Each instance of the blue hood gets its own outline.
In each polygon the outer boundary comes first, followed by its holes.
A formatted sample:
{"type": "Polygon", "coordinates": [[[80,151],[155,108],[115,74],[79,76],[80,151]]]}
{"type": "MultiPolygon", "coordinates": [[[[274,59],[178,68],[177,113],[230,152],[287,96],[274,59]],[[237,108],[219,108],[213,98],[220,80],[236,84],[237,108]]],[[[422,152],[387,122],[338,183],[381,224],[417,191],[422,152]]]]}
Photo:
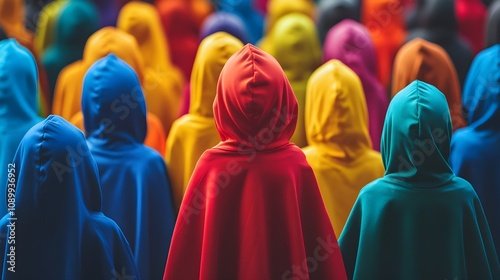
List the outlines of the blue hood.
{"type": "Polygon", "coordinates": [[[466,113],[466,119],[468,124],[471,129],[492,129],[500,131],[500,45],[497,44],[479,53],[469,71],[464,88],[462,99],[464,109],[466,113]]]}
{"type": "Polygon", "coordinates": [[[82,110],[84,117],[84,127],[88,138],[96,138],[105,141],[129,141],[143,143],[147,132],[146,115],[146,105],[142,89],[137,76],[133,69],[123,61],[112,54],[110,54],[105,57],[95,62],[85,75],[83,84],[82,103],[82,110]]]}
{"type": "Polygon", "coordinates": [[[32,54],[23,47],[18,44],[13,38],[0,41],[0,119],[9,121],[0,121],[0,132],[4,132],[30,121],[39,120],[37,113],[37,79],[38,75],[35,60],[32,54]]]}
{"type": "Polygon", "coordinates": [[[450,153],[450,143],[452,131],[450,114],[445,96],[435,87],[422,81],[416,80],[411,83],[394,96],[388,108],[381,139],[381,152],[386,170],[385,176],[404,182],[412,186],[433,186],[452,179],[454,175],[447,161],[450,153]]]}

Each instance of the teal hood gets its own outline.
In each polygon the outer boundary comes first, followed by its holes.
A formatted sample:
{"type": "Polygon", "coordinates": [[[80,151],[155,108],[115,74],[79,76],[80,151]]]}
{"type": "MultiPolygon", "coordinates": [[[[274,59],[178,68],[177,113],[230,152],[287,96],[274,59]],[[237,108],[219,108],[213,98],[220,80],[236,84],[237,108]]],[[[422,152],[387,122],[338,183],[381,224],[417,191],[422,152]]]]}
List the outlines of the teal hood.
{"type": "Polygon", "coordinates": [[[454,175],[447,161],[450,153],[450,143],[452,131],[452,124],[446,98],[436,87],[421,81],[416,80],[400,91],[392,100],[388,108],[381,140],[381,152],[388,179],[394,179],[413,186],[432,186],[451,179],[454,175]]]}

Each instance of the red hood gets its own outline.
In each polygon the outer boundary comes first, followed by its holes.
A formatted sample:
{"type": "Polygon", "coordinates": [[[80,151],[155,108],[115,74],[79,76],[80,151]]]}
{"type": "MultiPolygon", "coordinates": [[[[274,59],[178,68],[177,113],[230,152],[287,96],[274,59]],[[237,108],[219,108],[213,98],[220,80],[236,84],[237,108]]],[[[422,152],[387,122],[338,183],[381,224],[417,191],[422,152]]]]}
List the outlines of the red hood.
{"type": "Polygon", "coordinates": [[[216,126],[224,146],[231,146],[248,147],[259,150],[267,150],[288,143],[296,127],[298,111],[297,101],[289,82],[279,64],[272,56],[248,43],[244,48],[234,54],[226,63],[220,75],[217,90],[217,94],[214,104],[214,114],[216,126]]]}

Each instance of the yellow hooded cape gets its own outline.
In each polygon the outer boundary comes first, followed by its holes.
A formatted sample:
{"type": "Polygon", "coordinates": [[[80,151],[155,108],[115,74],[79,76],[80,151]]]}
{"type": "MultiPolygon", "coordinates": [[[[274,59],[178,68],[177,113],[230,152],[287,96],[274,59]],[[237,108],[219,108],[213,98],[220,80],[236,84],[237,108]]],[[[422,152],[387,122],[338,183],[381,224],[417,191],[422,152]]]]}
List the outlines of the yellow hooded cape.
{"type": "Polygon", "coordinates": [[[165,131],[167,135],[173,122],[178,117],[183,87],[183,78],[180,70],[171,63],[168,44],[162,28],[158,12],[153,5],[143,2],[133,1],[126,4],[121,10],[118,18],[117,27],[118,28],[134,36],[137,42],[145,64],[145,81],[143,84],[147,102],[148,110],[158,116],[162,123],[165,131]]]}
{"type": "Polygon", "coordinates": [[[236,37],[223,32],[217,32],[205,38],[201,43],[197,53],[191,78],[191,96],[189,113],[175,121],[168,136],[166,156],[167,166],[173,190],[175,203],[179,207],[191,175],[199,158],[205,150],[214,146],[219,142],[220,138],[215,126],[212,107],[217,90],[217,82],[222,69],[228,58],[244,46],[236,37]]]}
{"type": "Polygon", "coordinates": [[[307,86],[307,92],[305,113],[306,129],[309,146],[303,149],[309,163],[313,169],[319,184],[320,190],[336,234],[340,235],[353,205],[361,188],[370,182],[384,175],[384,168],[380,154],[372,149],[368,128],[368,117],[366,103],[362,86],[358,76],[349,68],[338,60],[330,60],[313,73],[307,86]]]}
{"type": "Polygon", "coordinates": [[[306,85],[310,75],[321,65],[322,57],[322,52],[316,28],[313,21],[307,16],[297,13],[293,13],[282,17],[277,21],[268,37],[269,47],[266,51],[275,57],[282,67],[293,89],[299,104],[299,112],[297,126],[291,141],[300,147],[305,147],[307,143],[304,126],[304,113],[306,89],[306,85]]]}

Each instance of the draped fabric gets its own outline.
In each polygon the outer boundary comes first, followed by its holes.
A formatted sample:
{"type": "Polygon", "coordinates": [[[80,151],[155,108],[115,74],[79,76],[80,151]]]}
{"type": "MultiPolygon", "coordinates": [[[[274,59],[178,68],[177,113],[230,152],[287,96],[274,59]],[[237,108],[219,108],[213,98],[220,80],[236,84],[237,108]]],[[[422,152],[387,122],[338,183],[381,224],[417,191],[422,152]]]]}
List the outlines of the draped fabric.
{"type": "Polygon", "coordinates": [[[191,80],[191,101],[189,113],[184,115],[174,122],[172,129],[168,137],[166,154],[165,158],[168,165],[168,170],[171,178],[176,207],[180,207],[181,202],[190,178],[198,160],[204,151],[214,146],[219,143],[220,139],[216,129],[213,117],[213,104],[217,89],[217,84],[220,73],[228,58],[242,48],[243,44],[236,38],[224,32],[217,32],[207,37],[201,42],[194,65],[191,80]]]}
{"type": "Polygon", "coordinates": [[[299,110],[297,127],[290,141],[301,147],[307,146],[307,141],[305,131],[304,115],[306,88],[307,82],[311,74],[321,65],[322,59],[321,48],[314,23],[309,17],[299,13],[291,13],[280,18],[273,28],[267,39],[268,46],[267,52],[277,59],[284,71],[292,87],[299,104],[299,110]]]}
{"type": "Polygon", "coordinates": [[[339,240],[348,276],[352,279],[500,279],[500,266],[494,247],[491,233],[480,202],[470,183],[454,174],[449,165],[447,159],[450,153],[450,142],[452,131],[452,124],[445,96],[435,87],[418,80],[413,82],[396,95],[389,105],[381,143],[381,153],[386,171],[384,177],[369,184],[361,190],[339,240]]]}
{"type": "Polygon", "coordinates": [[[309,145],[303,149],[308,162],[314,171],[326,207],[335,232],[340,235],[353,205],[361,188],[372,181],[383,176],[384,170],[380,154],[372,149],[368,128],[368,116],[365,99],[361,82],[354,72],[338,60],[330,60],[313,73],[308,83],[305,109],[306,131],[309,145]]]}
{"type": "Polygon", "coordinates": [[[268,54],[251,45],[247,45],[228,60],[220,75],[214,107],[215,121],[222,143],[204,153],[197,164],[181,206],[163,279],[288,279],[347,279],[334,232],[328,218],[313,172],[299,148],[289,142],[295,128],[298,113],[297,102],[291,87],[277,61],[268,54]]]}
{"type": "MultiPolygon", "coordinates": [[[[17,148],[24,134],[34,125],[42,120],[37,114],[37,69],[34,57],[27,49],[20,45],[13,39],[0,40],[0,165],[2,172],[0,172],[0,193],[6,194],[7,168],[8,164],[12,162],[17,148]]],[[[7,213],[6,199],[0,199],[0,215],[3,216],[7,213]]]]}
{"type": "Polygon", "coordinates": [[[163,272],[175,220],[171,191],[165,164],[161,155],[142,144],[146,135],[146,105],[139,81],[133,69],[114,55],[110,54],[96,62],[88,71],[85,77],[83,86],[82,107],[85,129],[90,150],[97,163],[102,190],[102,211],[119,225],[130,244],[142,279],[161,279],[163,272]]]}
{"type": "Polygon", "coordinates": [[[409,84],[416,79],[423,81],[437,87],[446,97],[451,115],[453,126],[453,130],[464,127],[466,124],[462,115],[461,94],[461,90],[456,71],[451,60],[444,49],[435,44],[429,42],[419,38],[417,38],[405,44],[399,51],[394,62],[394,72],[392,80],[392,97],[409,84]]]}
{"type": "MultiPolygon", "coordinates": [[[[51,116],[32,127],[23,138],[16,153],[12,167],[15,181],[15,209],[2,219],[2,230],[10,225],[6,236],[15,235],[15,242],[3,243],[6,248],[4,257],[8,257],[9,252],[13,249],[15,256],[15,266],[2,261],[3,269],[2,279],[113,279],[120,275],[140,279],[129,245],[118,225],[112,220],[101,213],[101,194],[96,163],[90,153],[83,134],[75,127],[59,116],[51,116]]],[[[6,191],[5,202],[9,198],[6,191]]]]}
{"type": "Polygon", "coordinates": [[[500,198],[500,176],[498,169],[500,162],[500,152],[498,148],[500,144],[500,86],[499,82],[500,74],[500,45],[497,44],[479,53],[476,57],[467,78],[462,98],[467,117],[468,127],[456,131],[452,138],[451,147],[450,164],[457,175],[462,177],[471,183],[475,189],[480,199],[489,222],[497,253],[500,252],[500,208],[498,202],[500,198]]]}
{"type": "Polygon", "coordinates": [[[324,61],[335,59],[340,60],[355,72],[361,80],[368,110],[369,128],[370,136],[374,150],[379,151],[381,134],[387,108],[389,103],[386,90],[383,86],[377,79],[377,72],[375,50],[367,29],[360,24],[352,20],[345,20],[335,26],[328,32],[323,48],[323,57],[324,61]]]}

